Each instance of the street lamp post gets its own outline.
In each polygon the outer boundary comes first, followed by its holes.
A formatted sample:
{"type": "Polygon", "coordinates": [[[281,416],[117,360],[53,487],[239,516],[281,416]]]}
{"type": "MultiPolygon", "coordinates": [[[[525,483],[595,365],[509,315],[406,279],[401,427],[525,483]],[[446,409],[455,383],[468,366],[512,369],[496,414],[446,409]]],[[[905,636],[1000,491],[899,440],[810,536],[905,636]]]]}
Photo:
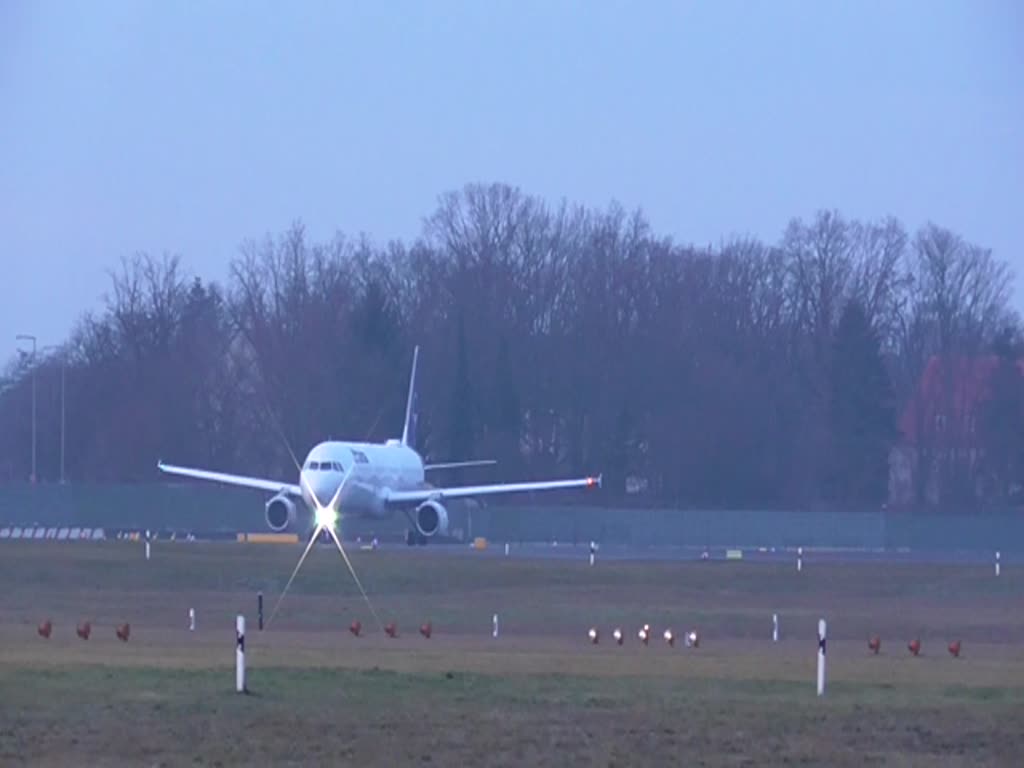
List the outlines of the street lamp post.
{"type": "Polygon", "coordinates": [[[31,428],[32,432],[32,460],[31,481],[33,485],[37,482],[37,465],[36,461],[37,449],[36,416],[36,350],[37,340],[34,335],[26,334],[20,334],[16,336],[16,340],[32,341],[32,424],[31,428]]]}

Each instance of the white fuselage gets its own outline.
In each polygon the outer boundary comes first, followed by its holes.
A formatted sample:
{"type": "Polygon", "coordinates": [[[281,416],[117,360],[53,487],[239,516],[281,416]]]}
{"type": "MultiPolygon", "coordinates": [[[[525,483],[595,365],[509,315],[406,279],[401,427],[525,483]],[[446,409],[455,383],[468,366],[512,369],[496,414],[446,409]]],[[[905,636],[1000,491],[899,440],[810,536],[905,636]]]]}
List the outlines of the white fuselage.
{"type": "Polygon", "coordinates": [[[331,441],[319,443],[311,449],[300,471],[300,484],[303,498],[310,510],[327,506],[334,498],[343,481],[345,485],[334,506],[337,511],[354,516],[379,516],[384,514],[382,499],[385,491],[412,490],[426,487],[423,462],[418,452],[394,439],[384,444],[331,441]]]}

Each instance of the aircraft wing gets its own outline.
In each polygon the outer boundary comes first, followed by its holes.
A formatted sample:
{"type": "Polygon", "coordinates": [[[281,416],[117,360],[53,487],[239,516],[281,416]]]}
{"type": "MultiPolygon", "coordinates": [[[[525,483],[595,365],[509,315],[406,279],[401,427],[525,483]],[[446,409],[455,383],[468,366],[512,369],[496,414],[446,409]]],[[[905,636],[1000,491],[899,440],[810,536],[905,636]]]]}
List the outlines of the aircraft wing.
{"type": "Polygon", "coordinates": [[[508,493],[553,490],[583,487],[601,487],[601,476],[567,480],[531,482],[468,486],[449,488],[429,488],[413,490],[390,491],[385,500],[387,504],[408,504],[421,502],[430,499],[439,500],[457,498],[474,497],[508,493]]]}
{"type": "Polygon", "coordinates": [[[461,461],[441,463],[427,464],[423,467],[424,471],[475,467],[482,466],[494,465],[498,462],[495,460],[469,460],[467,461],[461,461]]]}
{"type": "Polygon", "coordinates": [[[272,480],[235,475],[169,465],[158,461],[158,468],[163,472],[192,478],[217,482],[225,484],[262,490],[274,493],[285,493],[301,497],[301,489],[298,485],[272,480]]]}

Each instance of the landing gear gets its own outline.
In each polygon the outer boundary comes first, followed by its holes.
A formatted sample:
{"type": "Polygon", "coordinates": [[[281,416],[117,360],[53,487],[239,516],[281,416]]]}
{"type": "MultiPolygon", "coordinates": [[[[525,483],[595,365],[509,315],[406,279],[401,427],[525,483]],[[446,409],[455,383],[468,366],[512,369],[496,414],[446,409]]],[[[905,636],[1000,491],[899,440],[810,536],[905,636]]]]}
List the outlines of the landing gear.
{"type": "Polygon", "coordinates": [[[419,545],[424,547],[427,543],[427,537],[413,529],[408,529],[406,535],[406,542],[408,546],[414,546],[419,545]]]}

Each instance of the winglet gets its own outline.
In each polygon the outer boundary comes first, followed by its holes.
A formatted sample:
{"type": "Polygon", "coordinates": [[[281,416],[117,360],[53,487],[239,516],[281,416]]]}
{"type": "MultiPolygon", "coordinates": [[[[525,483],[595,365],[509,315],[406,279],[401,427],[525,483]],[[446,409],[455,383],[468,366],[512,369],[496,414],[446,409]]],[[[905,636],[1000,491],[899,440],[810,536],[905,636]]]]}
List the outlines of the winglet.
{"type": "Polygon", "coordinates": [[[415,417],[414,413],[415,385],[419,346],[417,345],[414,349],[412,368],[408,393],[406,410],[402,436],[401,441],[403,445],[410,446],[415,439],[414,428],[414,421],[415,417]]]}

